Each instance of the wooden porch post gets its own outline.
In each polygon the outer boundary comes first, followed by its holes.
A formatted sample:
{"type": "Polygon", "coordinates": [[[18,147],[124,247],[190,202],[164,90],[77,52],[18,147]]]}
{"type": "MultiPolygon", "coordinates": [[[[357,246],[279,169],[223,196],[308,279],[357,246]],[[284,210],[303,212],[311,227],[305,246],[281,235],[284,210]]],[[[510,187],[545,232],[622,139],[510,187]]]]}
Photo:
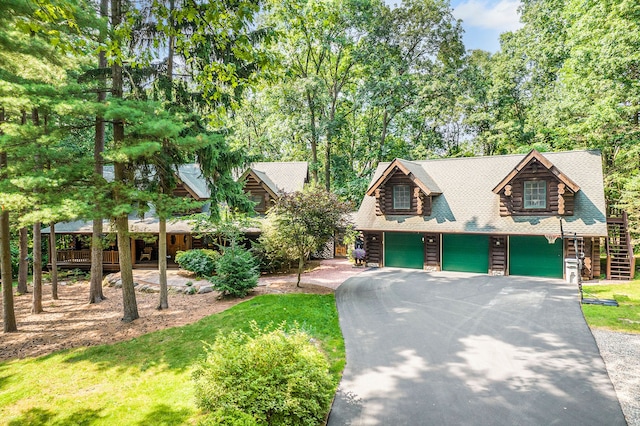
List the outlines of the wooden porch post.
{"type": "Polygon", "coordinates": [[[131,251],[132,266],[136,264],[137,257],[136,259],[136,248],[135,239],[130,237],[131,251]]]}

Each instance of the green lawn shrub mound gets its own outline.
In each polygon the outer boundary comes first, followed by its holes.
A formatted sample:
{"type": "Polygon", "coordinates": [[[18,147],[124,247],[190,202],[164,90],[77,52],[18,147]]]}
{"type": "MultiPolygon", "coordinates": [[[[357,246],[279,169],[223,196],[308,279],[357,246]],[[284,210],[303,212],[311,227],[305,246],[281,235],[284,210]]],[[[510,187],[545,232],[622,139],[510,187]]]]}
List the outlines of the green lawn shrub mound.
{"type": "Polygon", "coordinates": [[[223,296],[229,295],[235,297],[243,297],[258,284],[259,272],[257,261],[251,253],[245,249],[241,247],[233,245],[225,248],[223,254],[216,263],[216,276],[212,278],[213,288],[221,292],[223,296]]]}
{"type": "Polygon", "coordinates": [[[192,249],[194,250],[180,251],[176,254],[175,261],[181,268],[194,273],[199,277],[210,277],[214,275],[216,266],[216,261],[220,258],[220,254],[216,251],[207,249],[192,249]]]}
{"type": "Polygon", "coordinates": [[[193,371],[198,405],[211,413],[210,421],[215,419],[223,424],[245,424],[247,414],[251,415],[258,425],[320,425],[329,409],[334,390],[328,362],[324,354],[316,346],[312,338],[297,327],[286,329],[284,323],[276,329],[259,329],[254,322],[251,335],[241,331],[234,331],[227,335],[219,335],[213,344],[206,347],[206,359],[193,371]]]}

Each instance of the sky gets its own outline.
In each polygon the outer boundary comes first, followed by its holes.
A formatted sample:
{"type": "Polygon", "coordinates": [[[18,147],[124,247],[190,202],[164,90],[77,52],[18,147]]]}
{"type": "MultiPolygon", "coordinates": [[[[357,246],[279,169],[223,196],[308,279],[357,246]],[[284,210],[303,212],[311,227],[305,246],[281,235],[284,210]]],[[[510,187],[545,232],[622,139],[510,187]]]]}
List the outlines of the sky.
{"type": "MultiPolygon", "coordinates": [[[[453,11],[454,17],[463,21],[464,34],[463,38],[466,49],[481,49],[494,53],[499,50],[499,35],[504,32],[516,30],[521,27],[519,20],[518,8],[521,0],[450,0],[453,11]]],[[[392,6],[401,3],[401,0],[384,0],[387,5],[392,6]]]]}
{"type": "Polygon", "coordinates": [[[465,31],[463,37],[465,49],[482,49],[494,53],[499,50],[499,35],[504,32],[516,30],[521,27],[519,20],[518,8],[521,0],[451,0],[451,5],[455,18],[463,20],[462,25],[465,31]]]}

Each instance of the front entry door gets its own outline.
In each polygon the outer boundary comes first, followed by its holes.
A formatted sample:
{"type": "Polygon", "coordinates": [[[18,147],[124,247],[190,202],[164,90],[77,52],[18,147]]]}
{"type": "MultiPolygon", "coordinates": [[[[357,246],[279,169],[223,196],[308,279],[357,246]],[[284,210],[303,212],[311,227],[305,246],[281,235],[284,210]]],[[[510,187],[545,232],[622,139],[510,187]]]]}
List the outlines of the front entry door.
{"type": "Polygon", "coordinates": [[[167,234],[167,255],[170,256],[169,261],[171,262],[175,262],[175,256],[178,251],[187,251],[190,247],[190,236],[185,234],[167,234]]]}

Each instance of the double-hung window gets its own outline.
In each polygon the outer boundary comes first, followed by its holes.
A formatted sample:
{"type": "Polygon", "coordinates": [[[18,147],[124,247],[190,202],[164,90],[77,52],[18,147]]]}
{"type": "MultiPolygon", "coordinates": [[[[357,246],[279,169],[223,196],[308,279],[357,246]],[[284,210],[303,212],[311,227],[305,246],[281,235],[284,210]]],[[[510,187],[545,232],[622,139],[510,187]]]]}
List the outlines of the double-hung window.
{"type": "Polygon", "coordinates": [[[410,189],[410,185],[394,185],[393,188],[393,206],[394,210],[408,210],[411,208],[410,189]]]}
{"type": "Polygon", "coordinates": [[[546,181],[524,181],[524,209],[546,209],[547,205],[547,188],[546,181]]]}

